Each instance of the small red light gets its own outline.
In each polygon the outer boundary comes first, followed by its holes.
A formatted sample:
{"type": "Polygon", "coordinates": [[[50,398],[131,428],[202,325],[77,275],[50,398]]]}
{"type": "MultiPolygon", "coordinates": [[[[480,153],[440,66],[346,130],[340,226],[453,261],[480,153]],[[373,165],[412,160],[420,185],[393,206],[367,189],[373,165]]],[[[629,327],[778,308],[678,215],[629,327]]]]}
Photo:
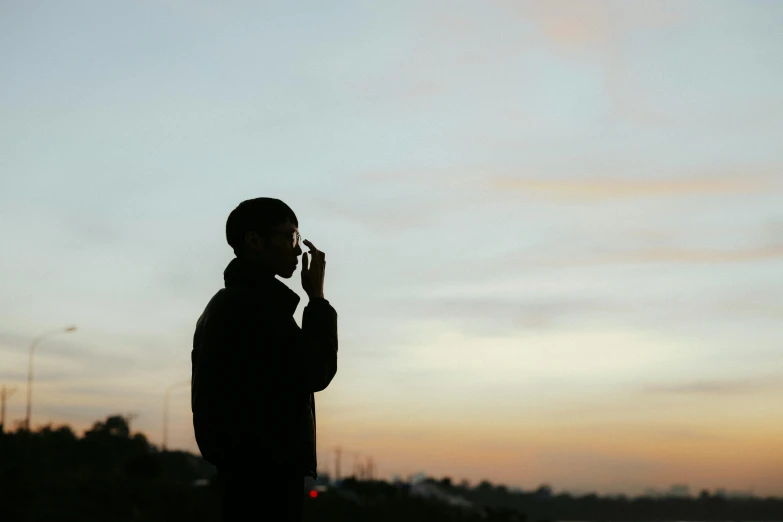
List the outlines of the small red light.
{"type": "Polygon", "coordinates": [[[316,498],[318,496],[318,492],[314,490],[312,490],[309,492],[309,496],[312,498],[316,498]]]}

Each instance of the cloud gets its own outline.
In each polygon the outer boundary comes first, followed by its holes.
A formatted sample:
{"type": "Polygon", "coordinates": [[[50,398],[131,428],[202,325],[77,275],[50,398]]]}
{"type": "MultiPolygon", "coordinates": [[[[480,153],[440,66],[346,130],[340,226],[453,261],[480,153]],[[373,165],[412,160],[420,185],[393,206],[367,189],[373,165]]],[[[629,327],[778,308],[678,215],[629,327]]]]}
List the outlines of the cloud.
{"type": "Polygon", "coordinates": [[[763,376],[751,378],[728,380],[713,379],[671,384],[649,385],[642,388],[642,393],[661,394],[679,394],[688,395],[692,394],[707,395],[735,395],[752,393],[780,388],[783,378],[779,376],[763,376]]]}
{"type": "Polygon", "coordinates": [[[516,11],[527,20],[531,20],[538,27],[548,44],[560,50],[576,50],[588,46],[605,45],[610,42],[616,29],[610,8],[605,4],[568,1],[548,2],[496,2],[509,8],[512,13],[516,11]]]}
{"type": "Polygon", "coordinates": [[[711,264],[762,261],[783,258],[783,245],[732,250],[660,248],[656,249],[645,249],[624,253],[612,254],[598,260],[602,262],[647,262],[670,263],[694,263],[711,264]]]}
{"type": "Polygon", "coordinates": [[[583,2],[579,0],[552,0],[545,2],[496,0],[494,4],[504,8],[509,13],[531,21],[538,27],[548,44],[561,51],[581,51],[585,48],[605,47],[614,44],[618,37],[625,33],[631,33],[650,28],[667,28],[681,23],[685,20],[683,11],[677,6],[654,1],[618,2],[583,2]]]}
{"type": "Polygon", "coordinates": [[[405,199],[401,198],[390,200],[389,196],[371,199],[366,202],[360,202],[345,200],[341,201],[318,199],[311,202],[313,208],[323,217],[369,228],[374,232],[395,232],[420,228],[431,224],[438,210],[425,202],[412,202],[407,193],[405,199]]]}
{"type": "MultiPolygon", "coordinates": [[[[551,299],[524,304],[506,300],[490,303],[481,300],[491,294],[500,295],[528,285],[537,278],[548,278],[559,272],[561,278],[568,277],[581,288],[584,283],[589,285],[589,279],[582,279],[589,271],[603,268],[663,264],[680,265],[727,266],[757,263],[776,263],[783,259],[783,242],[718,249],[701,247],[686,248],[674,246],[648,247],[585,247],[560,250],[555,248],[546,250],[528,249],[520,250],[490,259],[462,260],[443,267],[431,268],[426,267],[405,273],[405,285],[398,285],[398,289],[407,289],[421,299],[444,298],[444,302],[398,304],[390,300],[391,307],[407,314],[414,309],[422,313],[436,312],[441,307],[458,316],[464,311],[486,311],[491,314],[505,306],[512,306],[535,315],[556,311],[569,312],[585,309],[593,312],[608,312],[615,313],[627,311],[627,303],[599,303],[581,299],[575,287],[573,291],[574,299],[569,299],[554,307],[551,299]],[[453,300],[468,296],[472,300],[464,304],[453,300]]],[[[755,290],[733,289],[731,301],[715,308],[722,312],[744,311],[767,315],[779,316],[783,309],[770,292],[775,287],[768,287],[767,292],[759,293],[755,290]]],[[[604,273],[613,284],[624,285],[626,273],[604,273]]],[[[644,301],[646,306],[659,308],[662,303],[644,301]]],[[[643,304],[638,298],[633,303],[643,304]]]]}
{"type": "Polygon", "coordinates": [[[503,176],[496,176],[489,181],[496,190],[521,192],[531,196],[543,196],[558,200],[602,201],[656,197],[714,195],[750,193],[756,193],[776,188],[777,184],[766,178],[728,179],[653,179],[646,180],[638,179],[550,179],[518,178],[503,176]]]}
{"type": "Polygon", "coordinates": [[[633,420],[627,420],[623,422],[610,421],[602,422],[589,422],[579,424],[580,429],[599,436],[611,434],[615,436],[621,436],[625,438],[638,438],[665,442],[688,441],[727,440],[727,434],[711,432],[707,429],[701,429],[687,425],[667,424],[658,424],[654,422],[640,422],[633,420]]]}
{"type": "Polygon", "coordinates": [[[411,317],[449,323],[458,328],[464,334],[473,333],[479,335],[508,333],[523,329],[538,329],[547,328],[568,317],[584,314],[616,313],[628,308],[608,303],[603,303],[595,299],[576,299],[570,300],[546,299],[521,300],[517,299],[499,299],[477,297],[473,298],[444,298],[394,301],[387,303],[386,313],[394,315],[400,318],[411,317]]]}

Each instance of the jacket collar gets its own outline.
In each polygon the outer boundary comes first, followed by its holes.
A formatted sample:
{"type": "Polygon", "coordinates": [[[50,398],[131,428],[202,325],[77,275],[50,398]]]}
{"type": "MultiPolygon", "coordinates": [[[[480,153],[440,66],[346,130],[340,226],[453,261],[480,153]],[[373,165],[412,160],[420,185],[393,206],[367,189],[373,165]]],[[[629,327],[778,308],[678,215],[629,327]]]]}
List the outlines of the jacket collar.
{"type": "Polygon", "coordinates": [[[247,286],[258,292],[262,293],[272,300],[277,302],[288,314],[293,315],[300,301],[300,297],[286,285],[272,274],[265,273],[253,260],[245,258],[235,258],[228,265],[224,271],[225,287],[238,286],[247,286]]]}

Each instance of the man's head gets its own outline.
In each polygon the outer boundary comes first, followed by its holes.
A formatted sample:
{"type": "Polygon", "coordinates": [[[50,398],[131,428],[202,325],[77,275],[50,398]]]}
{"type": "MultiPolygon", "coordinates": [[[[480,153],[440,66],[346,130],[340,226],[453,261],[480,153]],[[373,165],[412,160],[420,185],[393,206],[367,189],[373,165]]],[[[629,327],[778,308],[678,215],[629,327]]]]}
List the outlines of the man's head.
{"type": "Polygon", "coordinates": [[[232,247],[236,256],[250,258],[260,262],[276,274],[284,278],[290,278],[296,270],[298,258],[302,253],[298,238],[298,221],[292,209],[279,199],[261,197],[244,201],[230,213],[226,225],[226,235],[228,244],[232,247]]]}

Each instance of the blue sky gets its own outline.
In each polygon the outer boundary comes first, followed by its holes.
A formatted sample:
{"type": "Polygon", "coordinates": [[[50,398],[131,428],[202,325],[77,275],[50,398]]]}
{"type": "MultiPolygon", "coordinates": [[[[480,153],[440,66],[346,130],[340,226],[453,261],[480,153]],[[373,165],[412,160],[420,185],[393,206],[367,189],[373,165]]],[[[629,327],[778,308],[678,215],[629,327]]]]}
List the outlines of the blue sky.
{"type": "MultiPolygon", "coordinates": [[[[382,475],[425,472],[530,487],[548,480],[557,489],[636,492],[674,482],[782,495],[783,378],[783,171],[783,46],[780,2],[423,2],[308,4],[173,2],[5,2],[0,16],[0,230],[6,246],[0,259],[0,384],[20,387],[7,406],[11,420],[23,418],[27,348],[40,332],[76,323],[77,333],[49,338],[37,349],[33,423],[68,422],[80,428],[115,411],[139,413],[133,425],[160,442],[163,390],[189,377],[192,328],[232,256],[223,234],[227,213],[244,198],[278,196],[295,209],[303,235],[329,254],[326,293],[340,314],[340,370],[332,386],[318,397],[321,468],[331,467],[333,446],[373,456],[382,475]]],[[[170,445],[195,450],[185,388],[173,397],[170,445]]],[[[288,284],[304,297],[296,275],[288,284]]]]}

